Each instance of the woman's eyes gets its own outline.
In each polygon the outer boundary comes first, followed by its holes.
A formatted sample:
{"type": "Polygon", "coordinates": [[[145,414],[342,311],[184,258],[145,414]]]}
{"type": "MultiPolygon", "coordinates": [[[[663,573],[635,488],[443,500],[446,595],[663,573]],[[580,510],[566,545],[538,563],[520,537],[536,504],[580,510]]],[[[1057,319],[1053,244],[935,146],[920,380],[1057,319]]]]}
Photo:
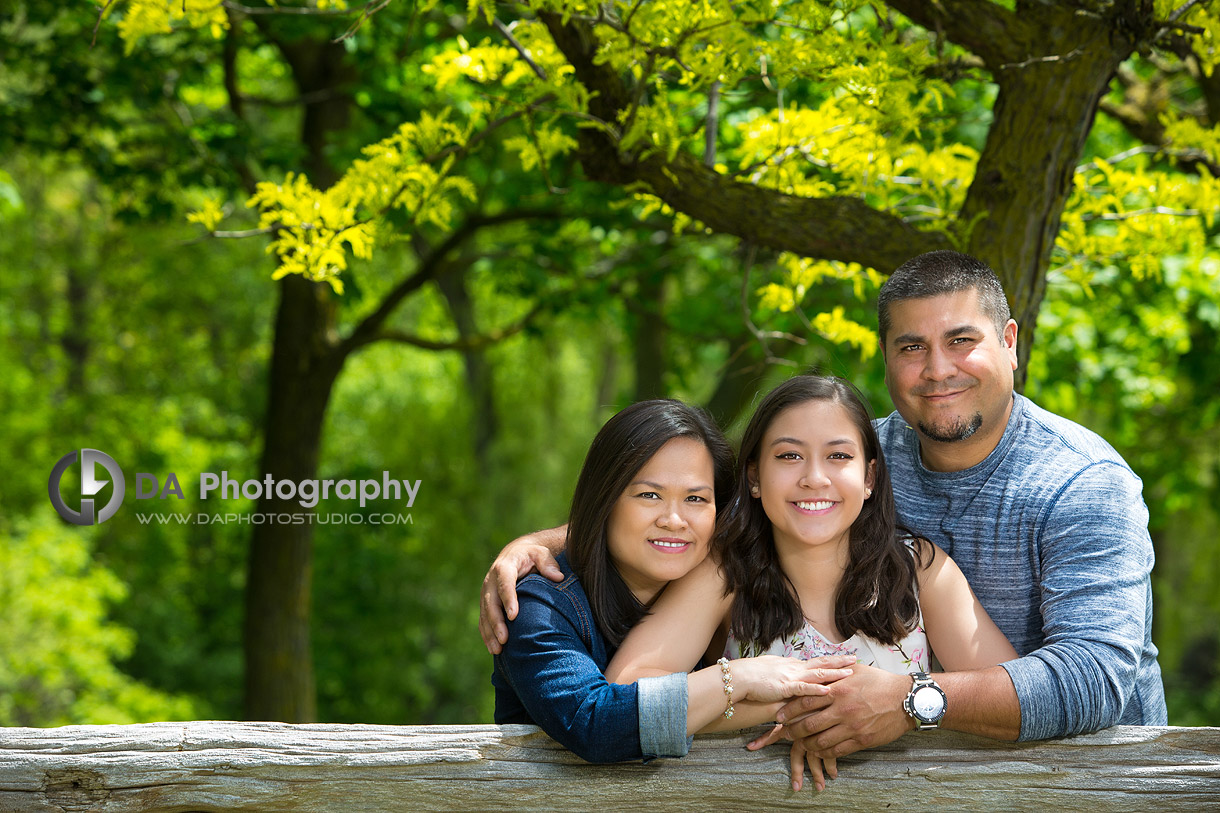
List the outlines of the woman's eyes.
{"type": "MultiPolygon", "coordinates": [[[[636,497],[652,500],[659,500],[663,498],[656,492],[648,491],[650,492],[642,492],[637,494],[636,497]]],[[[688,501],[692,501],[702,503],[710,502],[708,498],[698,495],[690,495],[685,499],[688,501]]]]}
{"type": "Polygon", "coordinates": [[[776,455],[776,459],[785,460],[797,460],[801,459],[800,455],[795,452],[784,452],[776,455]]]}

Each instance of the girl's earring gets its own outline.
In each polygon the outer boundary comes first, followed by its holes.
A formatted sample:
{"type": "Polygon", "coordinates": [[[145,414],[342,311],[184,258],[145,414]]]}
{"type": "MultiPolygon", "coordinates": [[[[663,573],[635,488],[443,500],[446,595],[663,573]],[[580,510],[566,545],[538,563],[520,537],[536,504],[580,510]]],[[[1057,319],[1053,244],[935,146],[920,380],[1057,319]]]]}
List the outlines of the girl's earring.
{"type": "Polygon", "coordinates": [[[759,486],[755,485],[751,487],[750,492],[753,497],[758,497],[760,493],[759,486]]]}
{"type": "Polygon", "coordinates": [[[865,498],[866,500],[870,498],[871,498],[872,494],[873,493],[871,488],[866,488],[864,492],[865,494],[865,498]]]}

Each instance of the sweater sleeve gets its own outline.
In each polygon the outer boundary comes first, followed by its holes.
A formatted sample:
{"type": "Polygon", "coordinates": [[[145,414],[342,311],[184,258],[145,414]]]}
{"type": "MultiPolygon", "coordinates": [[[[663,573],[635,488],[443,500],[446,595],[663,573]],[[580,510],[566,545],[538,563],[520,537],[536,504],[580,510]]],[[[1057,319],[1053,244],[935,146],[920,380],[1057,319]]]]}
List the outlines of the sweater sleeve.
{"type": "Polygon", "coordinates": [[[1046,510],[1040,539],[1040,595],[1044,644],[1024,657],[1002,664],[1012,678],[1021,705],[1021,740],[1034,740],[1090,732],[1116,724],[1135,691],[1150,602],[1149,575],[1154,561],[1147,525],[1148,512],[1142,498],[1140,481],[1127,469],[1110,461],[1091,464],[1066,484],[1046,510]]]}
{"type": "Polygon", "coordinates": [[[518,585],[519,612],[509,624],[509,638],[500,655],[496,656],[496,666],[534,720],[546,733],[588,762],[601,763],[638,759],[646,755],[641,748],[636,684],[622,685],[608,683],[581,636],[578,626],[592,624],[586,609],[579,608],[560,592],[523,582],[518,585]]]}

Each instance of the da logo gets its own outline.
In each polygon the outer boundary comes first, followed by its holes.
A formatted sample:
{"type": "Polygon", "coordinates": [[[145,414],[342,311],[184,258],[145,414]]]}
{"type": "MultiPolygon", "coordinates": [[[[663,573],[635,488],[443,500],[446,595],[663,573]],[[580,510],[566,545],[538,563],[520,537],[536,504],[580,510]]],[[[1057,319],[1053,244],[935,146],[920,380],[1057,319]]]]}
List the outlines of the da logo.
{"type": "Polygon", "coordinates": [[[49,481],[49,500],[64,520],[77,525],[99,524],[111,518],[123,503],[125,488],[125,479],[121,469],[115,460],[103,452],[93,449],[82,449],[79,453],[75,451],[68,453],[58,461],[51,473],[49,481]],[[79,456],[81,466],[81,491],[80,512],[66,506],[60,491],[60,482],[66,470],[77,461],[79,456]],[[113,485],[112,495],[100,512],[96,510],[94,496],[111,480],[113,485]],[[110,480],[98,479],[96,468],[99,464],[110,476],[110,480]]]}

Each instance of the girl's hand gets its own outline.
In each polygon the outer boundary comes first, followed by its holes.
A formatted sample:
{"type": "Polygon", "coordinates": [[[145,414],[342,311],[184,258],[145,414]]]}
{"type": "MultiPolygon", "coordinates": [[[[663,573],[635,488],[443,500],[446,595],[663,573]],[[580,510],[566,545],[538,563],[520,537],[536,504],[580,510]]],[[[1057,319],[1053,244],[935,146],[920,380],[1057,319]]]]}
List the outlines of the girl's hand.
{"type": "Polygon", "coordinates": [[[820,759],[810,754],[805,750],[801,740],[795,740],[790,751],[790,777],[793,790],[800,791],[803,786],[804,767],[807,763],[813,779],[815,790],[820,791],[825,789],[827,776],[832,779],[837,779],[837,761],[833,759],[820,759]]]}
{"type": "Polygon", "coordinates": [[[752,658],[740,659],[729,662],[735,688],[740,699],[766,703],[783,701],[797,696],[824,695],[830,690],[825,685],[852,675],[851,667],[856,661],[855,656],[848,655],[824,656],[808,660],[786,657],[765,655],[752,658]]]}

